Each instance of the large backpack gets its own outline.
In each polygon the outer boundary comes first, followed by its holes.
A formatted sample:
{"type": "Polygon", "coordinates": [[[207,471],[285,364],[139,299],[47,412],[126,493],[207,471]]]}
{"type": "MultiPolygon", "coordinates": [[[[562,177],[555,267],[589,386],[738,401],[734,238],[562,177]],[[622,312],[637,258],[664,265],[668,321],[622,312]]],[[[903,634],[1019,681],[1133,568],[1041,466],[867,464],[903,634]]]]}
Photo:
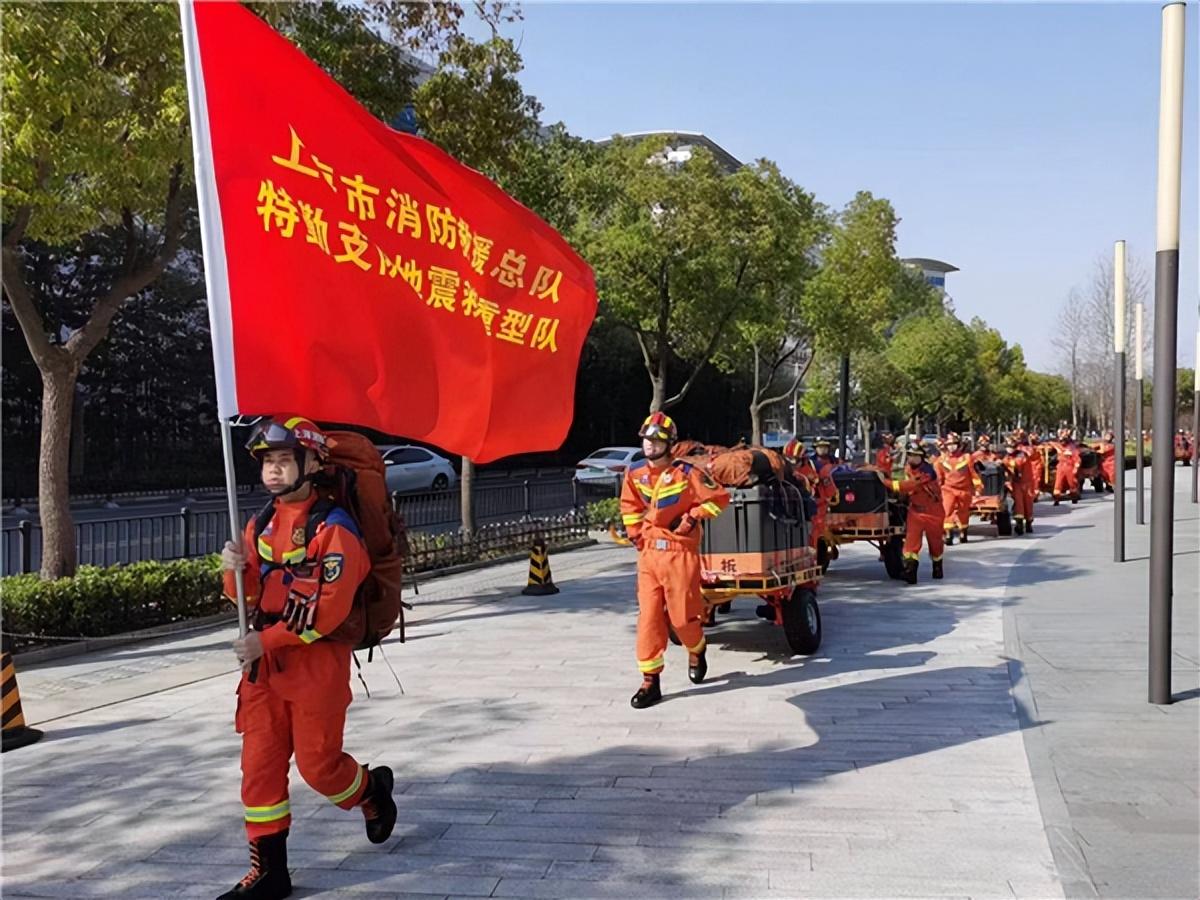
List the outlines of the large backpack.
{"type": "Polygon", "coordinates": [[[709,466],[709,471],[713,478],[726,487],[744,487],[784,480],[790,473],[790,467],[782,456],[776,451],[762,447],[745,446],[724,451],[713,456],[709,466]]]}
{"type": "MultiPolygon", "coordinates": [[[[341,508],[351,516],[357,525],[370,559],[370,568],[356,595],[349,616],[326,638],[353,644],[357,650],[376,646],[398,626],[404,641],[404,604],[402,600],[403,565],[407,549],[406,529],[403,520],[393,509],[386,484],[385,467],[382,457],[367,437],[353,432],[331,431],[327,433],[330,451],[328,465],[313,479],[318,496],[311,509],[305,527],[305,547],[311,542],[318,529],[334,508],[341,508]]],[[[255,541],[263,533],[274,513],[273,500],[260,512],[255,521],[255,541]]]]}

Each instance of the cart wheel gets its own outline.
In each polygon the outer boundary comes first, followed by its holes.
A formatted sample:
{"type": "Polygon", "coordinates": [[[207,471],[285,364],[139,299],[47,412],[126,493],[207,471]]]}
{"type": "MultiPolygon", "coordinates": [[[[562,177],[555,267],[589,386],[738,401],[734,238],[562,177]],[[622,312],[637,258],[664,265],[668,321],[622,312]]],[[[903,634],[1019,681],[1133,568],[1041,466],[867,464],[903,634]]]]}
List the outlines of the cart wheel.
{"type": "Polygon", "coordinates": [[[796,587],[787,601],[781,603],[782,625],[788,645],[794,653],[802,655],[813,655],[819,648],[822,634],[820,613],[815,593],[811,588],[796,587]]]}
{"type": "Polygon", "coordinates": [[[681,641],[673,627],[669,625],[668,628],[668,635],[671,643],[676,646],[682,646],[681,641]]]}
{"type": "Polygon", "coordinates": [[[730,614],[732,605],[731,602],[720,604],[720,605],[716,607],[716,611],[722,614],[730,614]]]}
{"type": "Polygon", "coordinates": [[[818,539],[817,550],[817,561],[821,568],[823,574],[828,572],[830,561],[830,549],[828,544],[824,538],[818,539]]]}
{"type": "Polygon", "coordinates": [[[889,577],[896,579],[902,578],[904,573],[903,550],[903,537],[897,535],[888,539],[883,548],[883,559],[886,571],[889,577]]]}
{"type": "Polygon", "coordinates": [[[998,536],[1008,536],[1012,534],[1013,529],[1011,516],[1009,512],[1005,511],[996,514],[996,523],[998,536]]]}

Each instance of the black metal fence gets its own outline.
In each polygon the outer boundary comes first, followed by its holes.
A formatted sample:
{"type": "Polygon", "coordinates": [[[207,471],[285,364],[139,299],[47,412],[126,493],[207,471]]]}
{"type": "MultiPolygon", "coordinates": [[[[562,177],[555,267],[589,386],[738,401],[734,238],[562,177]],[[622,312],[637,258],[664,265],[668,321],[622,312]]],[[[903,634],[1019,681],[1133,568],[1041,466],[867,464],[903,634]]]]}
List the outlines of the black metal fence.
{"type": "MultiPolygon", "coordinates": [[[[531,479],[518,484],[478,485],[474,491],[477,528],[475,539],[460,536],[461,487],[435,492],[393,495],[393,502],[410,530],[416,551],[440,562],[444,559],[475,560],[495,549],[487,542],[502,543],[501,535],[528,526],[535,519],[560,522],[594,497],[592,491],[581,491],[573,478],[531,479]]],[[[224,508],[198,511],[186,506],[172,513],[119,515],[75,524],[77,554],[80,565],[108,566],[147,560],[166,560],[194,557],[219,552],[228,537],[228,512],[224,508]]],[[[41,528],[34,518],[25,517],[5,521],[0,532],[0,574],[7,575],[37,571],[41,566],[42,544],[41,528]]],[[[242,527],[263,506],[263,496],[239,497],[239,514],[242,527]]],[[[422,562],[415,572],[429,569],[422,562]]]]}

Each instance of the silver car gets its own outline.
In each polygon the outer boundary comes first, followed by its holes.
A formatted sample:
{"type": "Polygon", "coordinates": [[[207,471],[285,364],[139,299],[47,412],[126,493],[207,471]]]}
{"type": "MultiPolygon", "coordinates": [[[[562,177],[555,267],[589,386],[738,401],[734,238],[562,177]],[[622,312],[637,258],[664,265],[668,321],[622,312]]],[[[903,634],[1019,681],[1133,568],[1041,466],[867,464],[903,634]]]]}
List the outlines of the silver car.
{"type": "Polygon", "coordinates": [[[386,482],[389,492],[412,492],[448,489],[457,483],[458,477],[450,461],[424,448],[410,445],[390,445],[378,447],[386,465],[386,482]]]}
{"type": "Polygon", "coordinates": [[[574,479],[581,487],[608,490],[618,490],[622,478],[630,465],[645,458],[641,449],[637,447],[608,447],[595,451],[577,464],[574,479]]]}

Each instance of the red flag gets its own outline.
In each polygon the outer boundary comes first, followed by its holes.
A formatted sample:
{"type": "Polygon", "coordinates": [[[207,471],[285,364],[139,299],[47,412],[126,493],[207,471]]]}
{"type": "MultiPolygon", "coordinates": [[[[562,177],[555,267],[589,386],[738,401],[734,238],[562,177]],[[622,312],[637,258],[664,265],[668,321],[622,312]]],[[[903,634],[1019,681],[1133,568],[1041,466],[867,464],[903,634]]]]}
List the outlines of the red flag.
{"type": "Polygon", "coordinates": [[[223,417],[293,411],[318,420],[353,423],[424,441],[484,463],[509,454],[558,448],[571,422],[575,379],[581,348],[597,309],[593,272],[558,233],[484,177],[420,138],[394,131],[377,120],[299,50],[238,3],[202,2],[183,6],[209,293],[220,412],[223,417]]]}

